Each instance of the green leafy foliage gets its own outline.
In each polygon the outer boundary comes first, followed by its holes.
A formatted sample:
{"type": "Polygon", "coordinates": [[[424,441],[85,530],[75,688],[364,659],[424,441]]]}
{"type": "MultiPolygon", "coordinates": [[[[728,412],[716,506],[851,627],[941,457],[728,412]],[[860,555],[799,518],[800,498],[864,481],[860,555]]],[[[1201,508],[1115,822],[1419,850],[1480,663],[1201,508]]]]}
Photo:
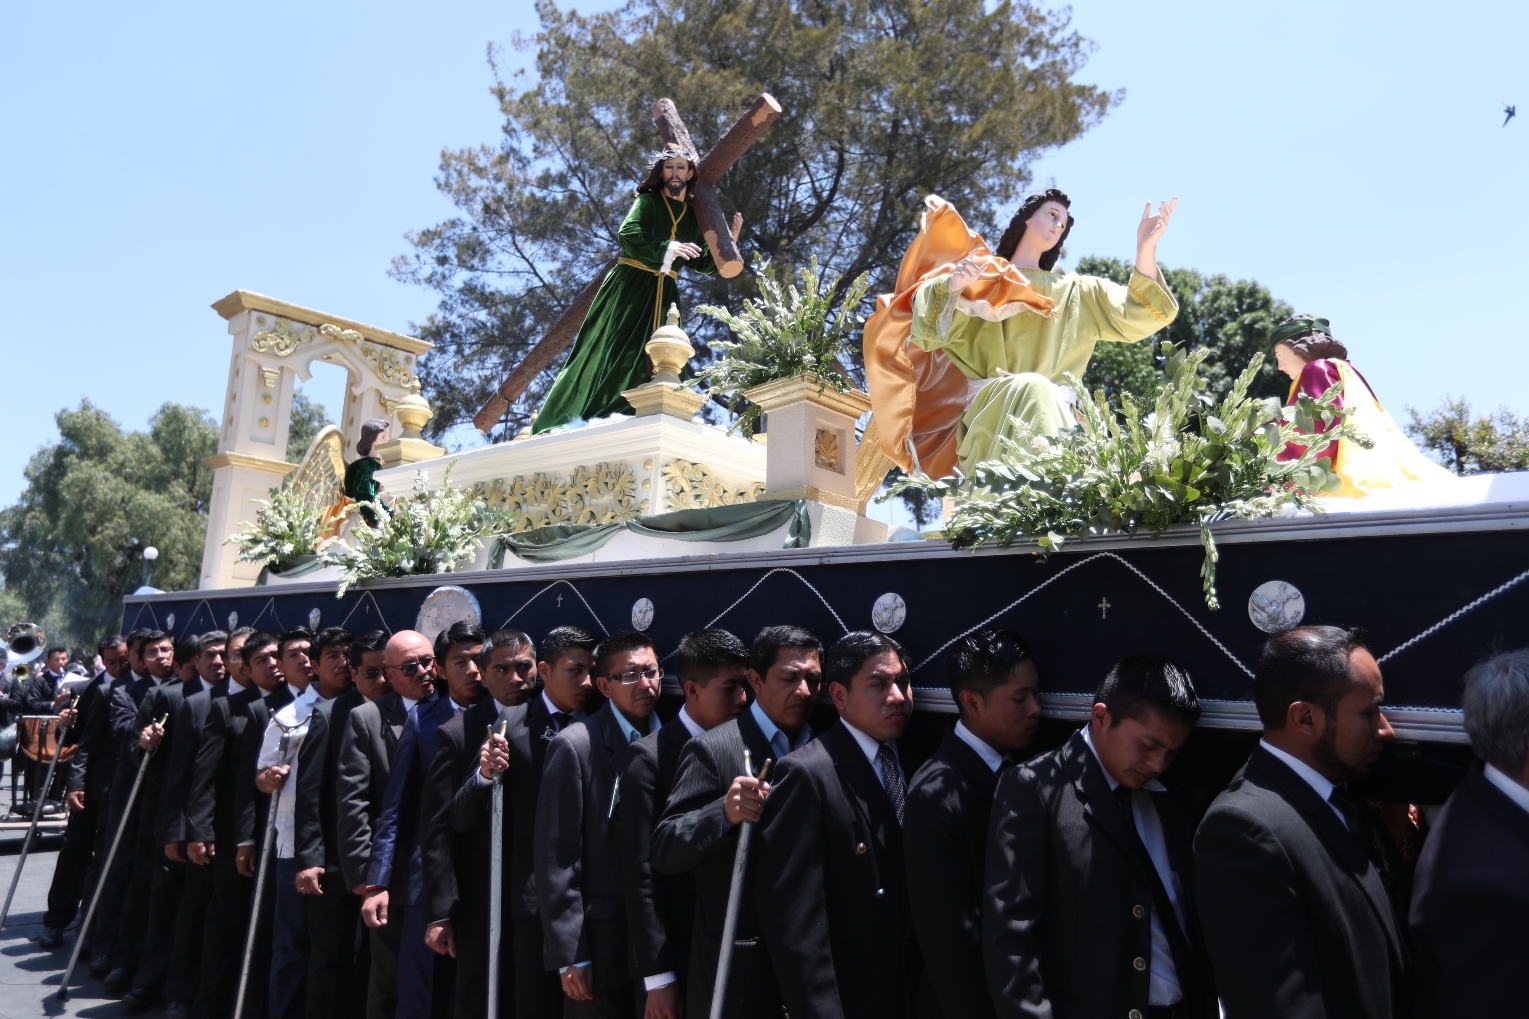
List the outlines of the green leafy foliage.
{"type": "MultiPolygon", "coordinates": [[[[802,264],[812,255],[850,280],[869,270],[876,288],[890,291],[900,257],[915,234],[924,196],[939,192],[981,229],[1007,219],[1037,157],[1082,135],[1123,97],[1077,80],[1093,45],[1070,28],[1068,11],[1017,0],[669,0],[634,0],[608,13],[584,14],[540,0],[540,31],[516,44],[534,60],[534,77],[504,68],[504,56],[491,50],[503,127],[497,144],[443,152],[436,185],[457,209],[457,216],[411,235],[412,250],[394,262],[394,276],[438,292],[438,311],[417,329],[437,347],[419,362],[426,396],[436,411],[426,433],[435,438],[467,420],[617,246],[617,229],[660,141],[649,109],[657,99],[671,96],[704,153],[764,90],[780,100],[784,113],[717,185],[722,207],[744,215],[743,247],[802,264]]],[[[684,302],[732,305],[752,295],[750,280],[687,277],[681,283],[684,302]]],[[[510,410],[495,435],[513,437],[540,405],[559,363],[554,363],[510,410]]],[[[726,338],[719,322],[686,322],[704,362],[711,338],[726,338]]]]}
{"type": "MultiPolygon", "coordinates": [[[[1205,557],[1201,573],[1206,604],[1219,609],[1215,585],[1217,552],[1210,526],[1216,520],[1273,516],[1288,507],[1320,512],[1314,494],[1338,489],[1340,482],[1316,444],[1308,445],[1302,457],[1280,463],[1277,457],[1300,430],[1310,433],[1320,421],[1330,439],[1371,443],[1344,420],[1347,412],[1333,405],[1340,390],[1336,385],[1317,401],[1303,394],[1288,415],[1273,397],[1255,398],[1247,392],[1262,367],[1263,354],[1256,354],[1223,397],[1215,397],[1200,369],[1211,353],[1204,348],[1190,353],[1165,342],[1162,363],[1150,404],[1142,405],[1127,392],[1116,408],[1101,391],[1080,399],[1081,424],[1053,438],[1031,435],[1022,428],[1018,440],[1002,440],[993,460],[980,463],[971,478],[904,480],[895,490],[913,487],[954,501],[954,512],[943,533],[957,548],[1034,538],[1042,555],[1058,550],[1074,536],[1145,533],[1156,537],[1175,524],[1198,524],[1205,557]]],[[[1067,383],[1082,388],[1070,375],[1067,383]]]]}
{"type": "MultiPolygon", "coordinates": [[[[1269,354],[1268,339],[1277,323],[1292,314],[1292,308],[1254,280],[1233,280],[1222,274],[1205,275],[1188,269],[1164,269],[1165,280],[1180,304],[1179,315],[1157,337],[1189,352],[1204,350],[1208,352],[1200,370],[1207,392],[1219,399],[1229,393],[1237,377],[1257,353],[1269,354]]],[[[1131,343],[1099,343],[1082,380],[1089,391],[1103,390],[1111,403],[1118,405],[1127,392],[1140,403],[1150,401],[1158,379],[1153,342],[1131,343]]],[[[1268,358],[1248,387],[1249,396],[1287,398],[1289,381],[1268,358]]],[[[1133,266],[1119,259],[1098,257],[1083,257],[1075,266],[1078,273],[1105,277],[1123,285],[1128,282],[1133,266]]]]}
{"type": "Polygon", "coordinates": [[[703,305],[696,310],[725,324],[738,339],[711,343],[717,356],[691,379],[692,386],[706,385],[714,397],[726,397],[729,411],[738,417],[732,427],[751,437],[761,411],[744,398],[744,391],[767,382],[802,376],[814,376],[822,393],[826,387],[843,393],[851,384],[840,358],[852,357],[857,346],[851,340],[861,320],[855,314],[869,287],[869,273],[863,273],[841,291],[841,275],[824,276],[814,255],[799,271],[800,289],[796,284],[780,285],[775,267],[756,252],[755,264],[761,296],[745,301],[739,314],[716,305],[703,305]],[[833,304],[836,295],[841,296],[836,310],[833,304]]]}
{"type": "Polygon", "coordinates": [[[51,640],[86,649],[121,625],[122,596],[137,588],[144,578],[143,548],[155,545],[161,554],[153,566],[153,586],[169,590],[193,590],[198,584],[213,475],[202,459],[217,451],[217,425],[205,411],[167,402],[150,418],[148,431],[126,431],[105,412],[85,400],[77,409],[58,412],[59,441],[36,452],[26,468],[26,486],[17,502],[0,512],[0,567],[9,597],[23,604],[26,616],[44,626],[51,640]]]}
{"type": "Polygon", "coordinates": [[[1490,414],[1474,415],[1467,400],[1446,397],[1439,407],[1425,414],[1408,407],[1410,419],[1405,429],[1422,449],[1459,475],[1487,472],[1518,471],[1529,469],[1529,422],[1503,407],[1490,414]]]}
{"type": "Polygon", "coordinates": [[[380,501],[360,503],[375,510],[379,522],[372,528],[357,516],[351,533],[356,545],[338,541],[327,545],[321,554],[326,563],[342,567],[338,594],[341,598],[352,584],[369,579],[450,572],[477,553],[487,537],[513,530],[514,514],[499,507],[491,507],[471,491],[452,486],[449,478],[455,460],[448,464],[441,488],[430,490],[427,470],[415,472],[413,493],[397,497],[390,506],[380,501]]]}
{"type": "Polygon", "coordinates": [[[270,489],[270,500],[257,500],[256,520],[246,524],[244,529],[226,539],[224,544],[237,544],[239,548],[238,561],[281,566],[290,564],[298,558],[317,554],[325,542],[323,536],[323,515],[326,508],[313,492],[297,493],[286,487],[270,489]]]}

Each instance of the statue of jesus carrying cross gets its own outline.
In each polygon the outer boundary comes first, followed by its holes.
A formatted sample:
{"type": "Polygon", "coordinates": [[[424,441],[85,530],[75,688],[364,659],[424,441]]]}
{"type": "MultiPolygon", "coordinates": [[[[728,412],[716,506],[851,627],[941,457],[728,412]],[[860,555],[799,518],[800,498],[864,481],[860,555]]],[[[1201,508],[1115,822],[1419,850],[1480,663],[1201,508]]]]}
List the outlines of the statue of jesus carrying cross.
{"type": "Polygon", "coordinates": [[[578,421],[632,411],[621,393],[650,381],[644,346],[678,296],[677,279],[680,265],[705,275],[737,276],[744,266],[736,244],[743,221],[737,213],[727,225],[712,186],[780,114],[779,103],[763,94],[704,157],[700,159],[672,101],[661,99],[652,110],[665,146],[655,155],[618,232],[621,255],[590,283],[517,366],[473,421],[487,433],[535,376],[551,362],[578,328],[567,363],[558,375],[531,429],[537,434],[578,421]]]}

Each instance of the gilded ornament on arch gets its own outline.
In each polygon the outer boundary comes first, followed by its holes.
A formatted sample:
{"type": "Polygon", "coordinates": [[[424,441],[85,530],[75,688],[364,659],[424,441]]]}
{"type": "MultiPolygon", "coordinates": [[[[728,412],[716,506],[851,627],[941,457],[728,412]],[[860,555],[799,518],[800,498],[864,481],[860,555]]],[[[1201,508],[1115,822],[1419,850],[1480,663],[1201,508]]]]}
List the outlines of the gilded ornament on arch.
{"type": "Polygon", "coordinates": [[[819,428],[816,432],[814,448],[814,463],[820,468],[842,474],[839,451],[839,443],[837,434],[831,430],[819,428]]]}
{"type": "Polygon", "coordinates": [[[735,486],[722,478],[709,466],[680,459],[676,459],[663,466],[662,474],[667,487],[670,509],[708,508],[754,502],[764,494],[765,486],[762,482],[735,486]]]}
{"type": "Polygon", "coordinates": [[[363,336],[358,330],[348,329],[329,323],[325,323],[319,327],[319,335],[358,345],[362,344],[363,336]]]}
{"type": "Polygon", "coordinates": [[[393,348],[383,347],[370,343],[361,343],[361,354],[373,364],[377,373],[384,381],[408,388],[415,379],[414,375],[401,363],[399,351],[393,348]]]}
{"type": "Polygon", "coordinates": [[[277,357],[287,357],[294,353],[301,346],[313,343],[318,334],[313,328],[293,323],[286,319],[277,317],[272,329],[257,332],[251,340],[251,345],[254,350],[261,353],[269,353],[277,357]]]}
{"type": "Polygon", "coordinates": [[[260,374],[265,388],[272,389],[276,389],[280,381],[281,373],[280,369],[259,368],[260,374]]]}

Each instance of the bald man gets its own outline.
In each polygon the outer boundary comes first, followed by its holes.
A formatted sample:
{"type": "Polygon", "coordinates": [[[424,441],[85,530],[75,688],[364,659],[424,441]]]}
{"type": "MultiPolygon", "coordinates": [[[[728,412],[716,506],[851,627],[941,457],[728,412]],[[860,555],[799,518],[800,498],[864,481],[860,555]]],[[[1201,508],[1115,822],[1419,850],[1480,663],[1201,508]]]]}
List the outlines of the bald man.
{"type": "MultiPolygon", "coordinates": [[[[384,670],[393,692],[360,705],[350,712],[344,729],[337,769],[337,827],[341,869],[347,884],[357,895],[366,896],[373,843],[399,742],[407,722],[409,710],[434,696],[430,670],[415,668],[406,671],[405,666],[433,656],[429,641],[415,630],[395,632],[384,649],[384,670]]],[[[402,929],[402,911],[384,916],[382,924],[370,927],[370,976],[367,997],[367,1019],[392,1019],[397,1009],[397,961],[402,929]]]]}

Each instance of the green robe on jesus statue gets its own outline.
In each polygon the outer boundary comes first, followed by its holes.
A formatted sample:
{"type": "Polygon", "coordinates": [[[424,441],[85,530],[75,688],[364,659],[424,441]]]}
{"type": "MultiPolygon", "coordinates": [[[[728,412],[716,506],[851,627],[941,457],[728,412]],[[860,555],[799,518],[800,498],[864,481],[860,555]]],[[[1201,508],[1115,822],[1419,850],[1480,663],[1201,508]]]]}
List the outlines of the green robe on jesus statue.
{"type": "MultiPolygon", "coordinates": [[[[716,276],[716,265],[704,242],[702,228],[688,200],[687,186],[694,176],[694,160],[667,148],[656,162],[619,230],[620,258],[602,282],[568,356],[531,428],[534,435],[569,424],[633,410],[621,393],[649,382],[650,374],[644,348],[669,306],[678,302],[677,269],[681,262],[693,272],[716,276]]],[[[734,237],[742,219],[734,217],[734,237]]]]}

